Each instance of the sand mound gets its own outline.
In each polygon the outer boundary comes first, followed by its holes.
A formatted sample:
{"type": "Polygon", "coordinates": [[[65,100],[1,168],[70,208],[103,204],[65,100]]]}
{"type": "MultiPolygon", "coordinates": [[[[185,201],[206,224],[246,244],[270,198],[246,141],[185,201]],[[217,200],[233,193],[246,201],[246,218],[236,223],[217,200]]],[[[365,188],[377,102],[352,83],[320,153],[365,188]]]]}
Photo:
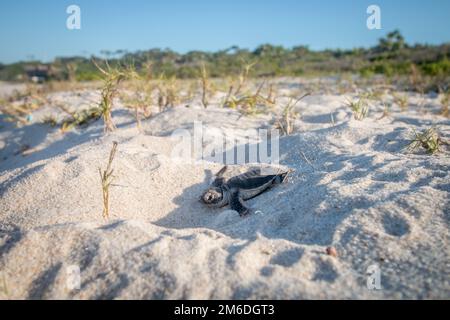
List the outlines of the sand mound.
{"type": "MultiPolygon", "coordinates": [[[[302,298],[450,298],[448,236],[449,220],[450,166],[449,153],[446,147],[439,155],[407,154],[403,150],[411,136],[411,128],[422,129],[438,123],[443,137],[449,139],[450,121],[433,113],[436,97],[428,97],[429,111],[424,113],[416,107],[404,113],[394,109],[390,116],[377,121],[383,108],[373,103],[368,119],[356,122],[343,104],[345,97],[332,95],[310,96],[296,106],[302,115],[296,122],[297,133],[279,138],[280,164],[295,170],[286,183],[247,202],[258,212],[243,219],[230,209],[208,209],[197,200],[213,174],[223,165],[212,161],[175,161],[171,154],[177,142],[170,134],[181,127],[192,134],[195,121],[201,121],[206,128],[217,129],[238,140],[250,129],[270,128],[271,116],[242,117],[237,111],[213,106],[207,109],[181,106],[165,111],[144,122],[145,133],[138,133],[131,114],[120,107],[113,115],[119,130],[104,136],[102,120],[65,134],[35,122],[17,128],[5,122],[1,132],[0,195],[0,298],[124,299],[139,298],[159,299],[302,298]],[[102,217],[102,204],[98,168],[105,167],[112,141],[118,141],[119,147],[113,164],[115,179],[111,191],[111,218],[106,222],[102,217]],[[367,289],[367,272],[375,265],[380,269],[382,290],[367,289]],[[71,284],[74,268],[80,270],[80,286],[75,288],[71,284]],[[337,258],[326,254],[327,246],[334,246],[338,254],[337,258]],[[26,152],[18,152],[26,145],[26,152]]],[[[66,93],[63,99],[70,100],[71,95],[66,93]]]]}

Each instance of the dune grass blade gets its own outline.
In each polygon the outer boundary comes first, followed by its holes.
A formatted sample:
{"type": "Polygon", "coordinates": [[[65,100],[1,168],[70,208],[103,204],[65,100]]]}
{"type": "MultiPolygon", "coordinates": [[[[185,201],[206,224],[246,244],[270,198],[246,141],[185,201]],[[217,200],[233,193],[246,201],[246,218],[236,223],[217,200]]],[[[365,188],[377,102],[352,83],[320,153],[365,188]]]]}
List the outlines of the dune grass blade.
{"type": "Polygon", "coordinates": [[[109,188],[112,182],[113,178],[112,174],[113,174],[112,164],[117,148],[118,143],[114,141],[112,149],[111,149],[109,158],[106,170],[102,172],[101,168],[98,169],[100,175],[102,187],[103,203],[103,214],[102,214],[105,219],[109,218],[109,188]]]}
{"type": "Polygon", "coordinates": [[[202,104],[206,109],[208,106],[208,97],[207,99],[209,84],[207,73],[207,71],[204,63],[202,63],[201,70],[201,77],[202,97],[202,104]]]}
{"type": "Polygon", "coordinates": [[[239,95],[247,82],[248,77],[251,70],[256,64],[258,62],[254,62],[248,63],[244,61],[244,65],[241,70],[239,77],[238,85],[235,92],[234,93],[235,96],[239,95]]]}
{"type": "Polygon", "coordinates": [[[446,91],[440,101],[441,105],[441,109],[440,114],[445,117],[449,117],[450,115],[449,109],[450,101],[450,91],[446,91]]]}

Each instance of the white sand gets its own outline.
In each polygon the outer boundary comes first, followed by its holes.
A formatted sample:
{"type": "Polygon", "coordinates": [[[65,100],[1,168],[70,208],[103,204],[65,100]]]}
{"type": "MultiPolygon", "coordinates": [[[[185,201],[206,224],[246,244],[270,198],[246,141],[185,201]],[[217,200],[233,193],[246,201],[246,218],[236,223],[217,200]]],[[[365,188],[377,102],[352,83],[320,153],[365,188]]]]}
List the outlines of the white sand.
{"type": "MultiPolygon", "coordinates": [[[[288,182],[249,201],[250,207],[262,211],[242,219],[231,209],[209,209],[197,201],[211,174],[221,168],[222,164],[205,161],[201,163],[176,162],[170,155],[177,142],[169,134],[178,127],[192,131],[193,121],[202,121],[207,128],[222,128],[230,136],[240,137],[243,130],[270,126],[271,116],[241,117],[237,111],[212,106],[205,111],[196,100],[189,107],[177,106],[143,122],[146,134],[138,133],[131,113],[119,107],[113,112],[118,131],[104,136],[102,120],[65,134],[38,122],[53,109],[49,107],[35,113],[31,124],[18,127],[4,121],[0,122],[0,298],[69,299],[140,299],[317,298],[321,299],[362,298],[450,298],[450,255],[448,239],[450,203],[450,160],[447,146],[438,155],[408,154],[403,151],[414,129],[419,130],[437,123],[445,140],[450,138],[450,120],[438,115],[438,96],[426,96],[425,106],[420,106],[422,99],[418,94],[409,94],[410,109],[402,112],[395,104],[390,116],[379,120],[383,107],[372,101],[369,117],[361,121],[354,120],[344,103],[351,95],[325,94],[319,92],[301,101],[296,108],[302,115],[296,122],[297,133],[280,138],[280,164],[295,169],[288,182]],[[106,222],[102,217],[102,202],[98,167],[105,167],[112,141],[119,141],[118,152],[113,163],[116,178],[111,189],[111,218],[106,222]],[[381,269],[381,290],[369,290],[366,285],[368,267],[375,264],[381,269]],[[72,265],[81,269],[81,288],[76,290],[67,285],[72,265]],[[335,246],[338,257],[326,255],[327,246],[335,246]],[[29,146],[24,155],[19,152],[23,146],[29,146]]],[[[62,99],[76,106],[98,95],[94,92],[52,94],[52,99],[62,99]]],[[[284,83],[284,93],[296,86],[293,81],[284,83]]]]}

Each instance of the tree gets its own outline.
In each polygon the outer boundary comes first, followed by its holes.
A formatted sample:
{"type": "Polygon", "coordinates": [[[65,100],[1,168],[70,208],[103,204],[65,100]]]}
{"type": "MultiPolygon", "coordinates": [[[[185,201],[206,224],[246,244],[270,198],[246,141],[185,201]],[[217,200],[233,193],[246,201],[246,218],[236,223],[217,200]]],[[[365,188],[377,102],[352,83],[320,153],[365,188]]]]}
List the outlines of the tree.
{"type": "Polygon", "coordinates": [[[406,47],[406,43],[404,38],[401,34],[399,30],[395,30],[387,34],[386,38],[380,38],[378,47],[379,51],[384,52],[386,51],[393,52],[397,51],[406,47]]]}

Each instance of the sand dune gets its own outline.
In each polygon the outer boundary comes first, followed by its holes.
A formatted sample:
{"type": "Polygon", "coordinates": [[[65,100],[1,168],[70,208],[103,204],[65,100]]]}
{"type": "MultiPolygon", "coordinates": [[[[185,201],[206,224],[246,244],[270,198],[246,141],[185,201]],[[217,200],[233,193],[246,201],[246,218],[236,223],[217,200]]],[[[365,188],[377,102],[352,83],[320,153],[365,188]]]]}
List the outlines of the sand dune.
{"type": "MultiPolygon", "coordinates": [[[[280,165],[294,169],[287,182],[247,202],[259,212],[243,218],[229,208],[209,209],[197,201],[212,174],[221,168],[223,164],[210,161],[175,161],[171,153],[178,142],[170,134],[181,127],[192,134],[194,121],[200,121],[209,133],[218,130],[239,141],[250,129],[271,128],[273,118],[269,115],[243,116],[236,110],[220,108],[218,101],[205,110],[197,101],[168,109],[143,122],[145,133],[138,133],[132,114],[118,103],[113,115],[118,129],[111,134],[104,135],[102,119],[64,134],[39,122],[52,109],[51,105],[35,113],[30,124],[17,127],[2,120],[0,132],[0,285],[0,298],[39,299],[169,299],[323,298],[328,299],[361,298],[450,298],[449,214],[450,210],[450,161],[448,147],[444,146],[439,154],[407,153],[403,149],[411,139],[412,129],[421,130],[437,124],[444,139],[450,139],[450,121],[438,114],[438,96],[426,96],[426,108],[418,94],[409,93],[410,109],[402,112],[395,104],[390,115],[379,120],[384,107],[372,100],[369,116],[361,121],[355,120],[344,102],[353,95],[325,94],[319,93],[305,98],[295,107],[301,116],[295,122],[295,134],[279,137],[280,165]],[[105,166],[113,140],[118,142],[118,151],[113,164],[115,178],[111,193],[110,220],[102,218],[102,198],[98,169],[105,166]],[[367,285],[368,271],[373,264],[380,268],[382,290],[368,290],[367,285]],[[67,284],[73,265],[80,269],[80,289],[67,284]],[[336,247],[337,257],[325,254],[328,246],[336,247]]],[[[70,92],[53,94],[52,99],[62,99],[78,107],[86,97],[95,98],[98,93],[84,89],[79,93],[70,92]]],[[[296,82],[292,80],[283,88],[287,93],[296,82]]]]}

